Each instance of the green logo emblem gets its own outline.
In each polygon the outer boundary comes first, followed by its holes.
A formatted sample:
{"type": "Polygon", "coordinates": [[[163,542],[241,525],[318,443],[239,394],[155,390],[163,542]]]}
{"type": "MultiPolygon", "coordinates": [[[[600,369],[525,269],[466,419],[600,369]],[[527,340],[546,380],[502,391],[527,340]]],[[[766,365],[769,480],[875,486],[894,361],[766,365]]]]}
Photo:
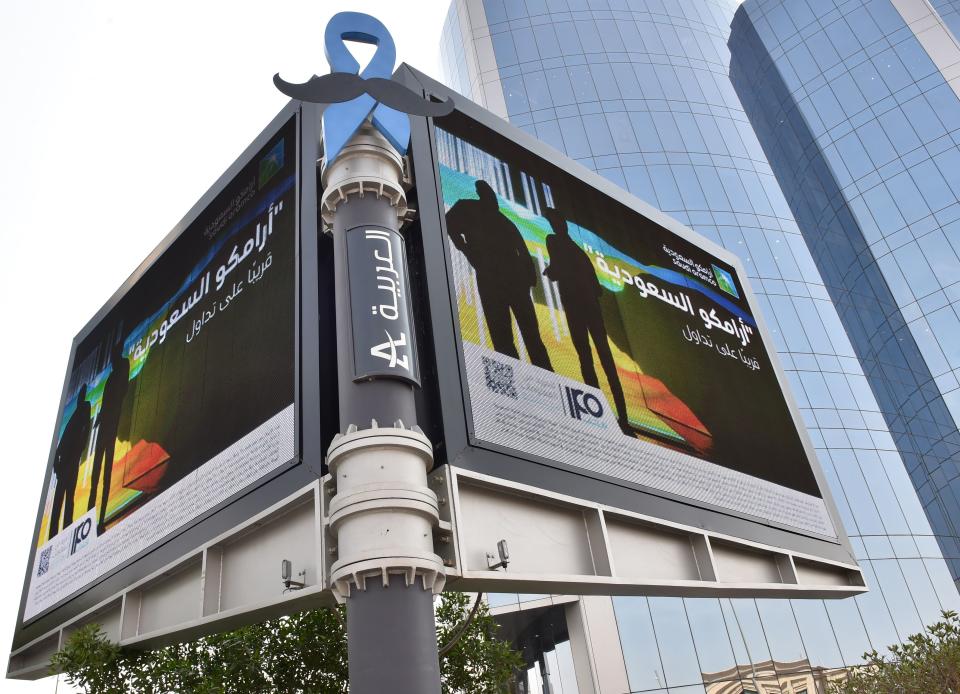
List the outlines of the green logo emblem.
{"type": "Polygon", "coordinates": [[[739,299],[739,295],[734,280],[731,274],[725,270],[715,265],[711,265],[719,287],[723,291],[739,299]]]}

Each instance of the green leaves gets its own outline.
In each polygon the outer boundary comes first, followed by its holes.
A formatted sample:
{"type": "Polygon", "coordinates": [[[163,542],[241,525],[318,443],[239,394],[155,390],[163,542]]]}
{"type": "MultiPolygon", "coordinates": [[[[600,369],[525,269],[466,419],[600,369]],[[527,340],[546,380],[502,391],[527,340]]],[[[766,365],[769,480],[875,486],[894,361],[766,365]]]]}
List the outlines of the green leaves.
{"type": "Polygon", "coordinates": [[[910,636],[904,644],[889,646],[889,655],[882,655],[874,651],[864,654],[867,663],[860,668],[853,670],[847,682],[832,685],[831,694],[912,694],[922,692],[926,694],[957,694],[960,690],[960,619],[956,612],[944,611],[943,620],[929,627],[923,632],[910,636]]]}
{"type": "MultiPolygon", "coordinates": [[[[308,694],[344,694],[349,690],[344,606],[338,606],[340,618],[330,609],[304,612],[150,651],[125,650],[109,642],[96,623],[77,628],[51,662],[54,670],[65,673],[70,684],[81,688],[88,694],[167,694],[171,692],[205,694],[254,694],[278,692],[308,694]]],[[[498,627],[483,603],[457,643],[441,661],[444,694],[497,694],[521,662],[520,656],[494,637],[498,627]]],[[[435,607],[439,643],[443,646],[464,622],[471,602],[468,596],[458,593],[445,593],[435,607]]]]}
{"type": "Polygon", "coordinates": [[[100,694],[121,694],[125,692],[125,679],[122,675],[121,663],[127,659],[122,655],[119,647],[109,642],[97,624],[87,624],[77,629],[69,638],[64,648],[52,657],[52,669],[68,673],[68,682],[84,688],[88,692],[100,694]]]}
{"type": "Polygon", "coordinates": [[[53,668],[66,673],[69,684],[82,687],[89,694],[158,694],[192,692],[199,694],[253,694],[279,692],[300,692],[314,694],[342,694],[347,692],[346,638],[333,610],[316,610],[280,618],[152,651],[127,650],[109,643],[97,624],[86,625],[71,635],[63,649],[53,657],[53,668]]]}
{"type": "MultiPolygon", "coordinates": [[[[440,661],[443,693],[498,694],[502,691],[502,686],[523,663],[520,654],[512,650],[508,643],[498,640],[495,636],[499,627],[482,601],[473,619],[455,644],[440,661]]],[[[436,609],[436,618],[439,648],[445,646],[460,628],[471,607],[470,597],[462,593],[444,593],[436,609]]]]}

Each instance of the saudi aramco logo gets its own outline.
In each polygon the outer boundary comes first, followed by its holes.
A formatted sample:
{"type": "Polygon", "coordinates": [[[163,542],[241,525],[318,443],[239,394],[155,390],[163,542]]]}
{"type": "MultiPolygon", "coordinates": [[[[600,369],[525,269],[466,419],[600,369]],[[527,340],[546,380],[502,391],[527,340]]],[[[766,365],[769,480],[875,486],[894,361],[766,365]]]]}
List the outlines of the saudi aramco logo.
{"type": "Polygon", "coordinates": [[[729,272],[715,265],[712,265],[713,272],[718,283],[719,288],[726,293],[738,298],[739,296],[733,277],[729,272]]]}

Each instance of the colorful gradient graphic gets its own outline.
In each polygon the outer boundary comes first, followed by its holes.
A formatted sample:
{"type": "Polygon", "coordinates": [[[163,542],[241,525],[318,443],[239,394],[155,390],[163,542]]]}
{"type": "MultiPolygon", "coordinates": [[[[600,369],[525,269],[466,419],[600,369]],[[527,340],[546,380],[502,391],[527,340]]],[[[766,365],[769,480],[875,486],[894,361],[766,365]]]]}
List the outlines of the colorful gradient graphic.
{"type": "MultiPolygon", "coordinates": [[[[628,407],[628,420],[639,436],[679,445],[706,456],[712,447],[712,435],[686,404],[672,393],[663,382],[645,373],[631,355],[614,344],[612,350],[628,407]]],[[[538,319],[542,336],[547,346],[556,373],[579,380],[581,376],[579,361],[565,324],[564,311],[555,309],[546,298],[546,291],[542,285],[534,289],[534,303],[538,319]]],[[[644,264],[614,248],[594,232],[570,223],[570,235],[580,247],[602,250],[606,258],[613,258],[635,275],[647,275],[679,284],[720,302],[729,303],[704,285],[667,268],[644,264]]],[[[500,212],[519,229],[531,256],[537,260],[541,276],[549,260],[545,238],[552,233],[545,218],[514,202],[498,196],[500,212]]],[[[463,340],[494,349],[478,308],[476,278],[462,263],[457,276],[459,316],[463,340]]],[[[476,198],[476,177],[440,165],[444,205],[449,209],[459,200],[476,198]]],[[[604,288],[614,294],[624,292],[625,284],[598,270],[597,276],[604,288]]],[[[609,402],[613,400],[609,384],[594,350],[595,367],[609,402]]],[[[620,322],[620,316],[610,315],[607,326],[620,322]]],[[[516,341],[522,339],[514,326],[516,341]]]]}
{"type": "MultiPolygon", "coordinates": [[[[602,390],[623,434],[817,497],[820,491],[750,307],[733,268],[715,256],[497,134],[455,114],[442,120],[436,136],[440,175],[459,324],[463,341],[540,367],[602,390]]],[[[560,417],[544,410],[538,417],[560,417]]]]}
{"type": "MultiPolygon", "coordinates": [[[[81,388],[91,416],[83,441],[75,442],[50,479],[36,544],[39,548],[50,540],[57,484],[71,485],[70,474],[76,474],[71,515],[64,501],[59,530],[96,506],[102,534],[140,507],[293,401],[293,286],[295,191],[294,159],[295,133],[292,121],[237,177],[162,256],[78,348],[68,380],[69,395],[55,435],[58,451],[77,411],[81,388]],[[108,435],[114,434],[111,469],[96,471],[97,449],[108,448],[108,435]],[[124,388],[112,380],[117,365],[126,370],[124,388]],[[112,398],[114,413],[104,413],[104,403],[112,398]],[[105,495],[102,486],[109,476],[109,487],[105,495]],[[95,473],[100,477],[93,491],[95,473]]],[[[110,457],[101,453],[102,467],[110,457]]]]}

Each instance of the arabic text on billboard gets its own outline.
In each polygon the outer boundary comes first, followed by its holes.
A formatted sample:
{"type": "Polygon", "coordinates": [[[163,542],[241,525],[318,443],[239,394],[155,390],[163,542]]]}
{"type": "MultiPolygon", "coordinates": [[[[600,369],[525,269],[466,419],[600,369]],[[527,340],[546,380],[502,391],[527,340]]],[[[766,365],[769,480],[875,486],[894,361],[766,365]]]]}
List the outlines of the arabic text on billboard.
{"type": "Polygon", "coordinates": [[[105,575],[294,457],[294,287],[296,186],[295,181],[296,121],[289,121],[143,275],[77,347],[68,377],[66,401],[56,432],[52,474],[46,491],[24,616],[27,621],[105,575]]]}
{"type": "Polygon", "coordinates": [[[735,267],[480,125],[466,127],[450,117],[436,131],[443,198],[474,435],[478,439],[573,469],[821,536],[837,537],[735,267]]]}

